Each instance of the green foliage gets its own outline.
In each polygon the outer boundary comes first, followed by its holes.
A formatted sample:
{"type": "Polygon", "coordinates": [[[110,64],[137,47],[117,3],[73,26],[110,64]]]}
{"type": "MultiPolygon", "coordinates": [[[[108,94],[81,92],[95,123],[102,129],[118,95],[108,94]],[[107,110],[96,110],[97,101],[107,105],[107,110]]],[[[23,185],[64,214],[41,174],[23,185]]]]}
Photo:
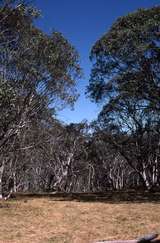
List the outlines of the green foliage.
{"type": "Polygon", "coordinates": [[[159,76],[160,58],[160,7],[155,7],[150,9],[140,9],[136,12],[127,15],[127,16],[119,18],[113,25],[109,31],[99,40],[96,43],[93,47],[91,53],[91,59],[94,63],[91,75],[90,83],[88,87],[88,91],[92,99],[98,102],[103,100],[109,103],[111,99],[116,102],[119,98],[126,97],[138,98],[141,100],[148,100],[150,107],[156,110],[160,108],[159,96],[160,90],[160,80],[159,76]]]}
{"type": "Polygon", "coordinates": [[[0,118],[0,147],[9,137],[19,133],[21,129],[28,126],[35,119],[44,120],[51,116],[51,112],[55,113],[56,110],[67,105],[73,105],[78,96],[76,88],[76,82],[81,75],[81,70],[79,64],[79,55],[75,49],[62,34],[58,32],[54,32],[49,35],[46,34],[37,28],[34,23],[35,19],[40,16],[40,12],[36,9],[23,1],[9,1],[0,2],[0,105],[1,109],[0,118]]]}
{"type": "Polygon", "coordinates": [[[5,70],[7,80],[15,79],[15,75],[20,77],[16,81],[17,88],[30,90],[31,89],[42,94],[48,96],[50,103],[56,98],[67,103],[74,103],[76,96],[76,91],[74,88],[76,78],[80,76],[80,70],[78,62],[78,55],[74,48],[70,44],[60,33],[56,32],[48,36],[34,26],[33,21],[35,17],[30,7],[26,7],[22,5],[14,8],[6,7],[1,9],[0,14],[1,14],[0,19],[2,20],[0,34],[0,45],[2,57],[1,69],[5,70]]]}

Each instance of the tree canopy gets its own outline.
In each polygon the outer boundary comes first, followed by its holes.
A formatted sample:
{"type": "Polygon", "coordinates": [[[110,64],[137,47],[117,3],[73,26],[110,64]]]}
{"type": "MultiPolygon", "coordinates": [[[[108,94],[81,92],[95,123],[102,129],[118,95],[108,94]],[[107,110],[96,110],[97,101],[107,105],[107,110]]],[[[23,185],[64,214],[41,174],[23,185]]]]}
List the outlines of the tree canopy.
{"type": "MultiPolygon", "coordinates": [[[[64,38],[62,34],[58,32],[54,32],[49,35],[45,34],[35,26],[34,21],[39,15],[39,12],[34,8],[24,3],[16,4],[20,1],[4,1],[0,9],[0,92],[0,105],[4,112],[1,113],[0,126],[0,137],[7,137],[7,130],[9,134],[13,134],[18,131],[17,129],[27,124],[27,120],[41,114],[46,110],[51,111],[51,104],[53,112],[59,107],[68,104],[73,105],[77,97],[77,92],[75,86],[77,78],[79,78],[81,73],[78,61],[78,53],[70,43],[64,38]]],[[[1,139],[1,144],[3,144],[3,139],[1,139]]]]}
{"type": "Polygon", "coordinates": [[[96,42],[91,51],[91,60],[94,62],[91,75],[90,83],[88,88],[91,98],[96,101],[100,101],[104,98],[107,102],[116,100],[119,96],[123,97],[128,96],[135,98],[135,97],[149,102],[151,108],[159,109],[159,98],[160,88],[159,90],[160,82],[159,78],[160,42],[160,7],[154,7],[150,9],[140,9],[133,13],[128,14],[127,16],[121,17],[115,22],[109,31],[96,42]]]}

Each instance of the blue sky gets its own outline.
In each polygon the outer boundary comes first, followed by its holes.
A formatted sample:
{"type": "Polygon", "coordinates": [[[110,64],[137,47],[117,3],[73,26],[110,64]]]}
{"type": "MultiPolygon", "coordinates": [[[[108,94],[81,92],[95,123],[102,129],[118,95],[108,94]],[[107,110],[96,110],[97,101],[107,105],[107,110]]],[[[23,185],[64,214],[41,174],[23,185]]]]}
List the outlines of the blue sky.
{"type": "Polygon", "coordinates": [[[146,8],[160,4],[160,0],[35,0],[36,5],[42,12],[42,18],[38,20],[37,24],[39,28],[43,29],[45,32],[50,33],[54,29],[63,33],[66,38],[73,44],[78,51],[80,55],[80,63],[83,70],[84,76],[79,82],[77,86],[80,96],[77,102],[76,102],[74,110],[72,111],[68,108],[65,109],[58,114],[58,118],[63,121],[67,123],[74,122],[79,122],[85,119],[89,121],[95,119],[100,109],[96,104],[90,102],[90,100],[85,97],[85,90],[88,83],[90,74],[91,64],[89,60],[89,56],[90,50],[96,40],[100,38],[111,26],[116,19],[120,16],[125,15],[130,12],[134,11],[139,8],[146,8]]]}

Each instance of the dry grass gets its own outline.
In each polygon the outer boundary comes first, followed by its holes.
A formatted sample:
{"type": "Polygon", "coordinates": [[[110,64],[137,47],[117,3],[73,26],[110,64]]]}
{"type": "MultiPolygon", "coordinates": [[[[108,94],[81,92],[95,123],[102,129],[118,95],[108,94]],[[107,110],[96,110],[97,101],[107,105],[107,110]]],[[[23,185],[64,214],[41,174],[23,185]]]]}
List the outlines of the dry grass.
{"type": "Polygon", "coordinates": [[[6,202],[0,202],[0,242],[7,243],[65,243],[84,243],[93,242],[94,240],[113,239],[133,239],[147,233],[156,232],[160,232],[160,203],[115,203],[93,202],[60,201],[50,198],[32,198],[34,199],[13,200],[6,202]]]}

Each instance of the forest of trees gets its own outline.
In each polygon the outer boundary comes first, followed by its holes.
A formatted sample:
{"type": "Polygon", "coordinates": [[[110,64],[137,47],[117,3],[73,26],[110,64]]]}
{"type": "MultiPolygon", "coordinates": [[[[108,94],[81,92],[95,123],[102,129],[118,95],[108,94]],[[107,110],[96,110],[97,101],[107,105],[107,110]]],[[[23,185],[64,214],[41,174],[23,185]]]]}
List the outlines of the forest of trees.
{"type": "Polygon", "coordinates": [[[105,192],[109,190],[137,189],[160,190],[160,7],[155,7],[148,9],[140,9],[117,20],[106,34],[101,37],[92,48],[90,56],[93,65],[89,82],[86,93],[94,102],[102,104],[102,109],[96,120],[90,123],[84,121],[78,124],[65,124],[59,121],[56,116],[58,109],[74,105],[78,97],[78,92],[75,85],[83,73],[79,64],[79,56],[76,50],[60,32],[54,32],[48,35],[36,27],[35,20],[40,17],[40,13],[37,9],[22,1],[10,0],[0,1],[0,199],[7,192],[50,192],[54,191],[63,192],[105,192]]]}

